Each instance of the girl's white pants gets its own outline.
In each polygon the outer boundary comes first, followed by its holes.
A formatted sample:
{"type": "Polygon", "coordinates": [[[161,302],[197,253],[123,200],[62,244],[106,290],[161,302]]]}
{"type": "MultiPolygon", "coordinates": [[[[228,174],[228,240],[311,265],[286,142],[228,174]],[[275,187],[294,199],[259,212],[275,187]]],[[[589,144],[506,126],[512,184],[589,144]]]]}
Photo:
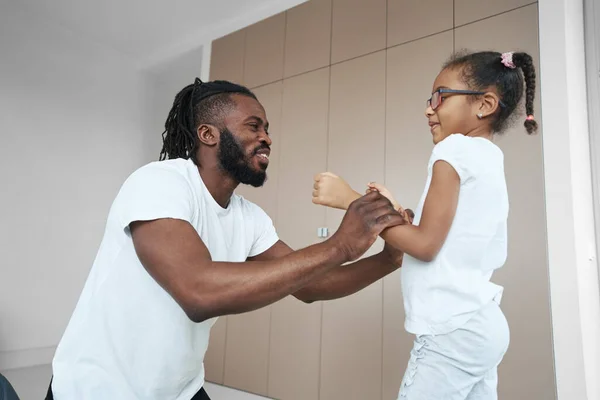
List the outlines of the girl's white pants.
{"type": "Polygon", "coordinates": [[[501,361],[509,345],[509,329],[505,316],[496,302],[491,302],[470,319],[464,326],[450,333],[441,335],[420,335],[416,336],[408,365],[400,387],[398,400],[497,400],[497,367],[501,361]]]}

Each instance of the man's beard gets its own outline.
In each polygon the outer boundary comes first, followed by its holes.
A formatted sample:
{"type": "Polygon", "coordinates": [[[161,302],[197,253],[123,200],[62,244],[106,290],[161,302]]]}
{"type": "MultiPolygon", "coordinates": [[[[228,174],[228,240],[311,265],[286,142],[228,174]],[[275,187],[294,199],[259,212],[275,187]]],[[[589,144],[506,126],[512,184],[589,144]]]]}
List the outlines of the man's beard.
{"type": "Polygon", "coordinates": [[[253,154],[249,157],[245,154],[242,147],[230,131],[226,127],[220,131],[220,139],[218,156],[220,165],[222,169],[230,174],[234,179],[243,184],[250,185],[254,187],[261,187],[267,178],[265,170],[257,170],[252,167],[250,158],[259,150],[269,147],[266,144],[255,149],[253,154]]]}

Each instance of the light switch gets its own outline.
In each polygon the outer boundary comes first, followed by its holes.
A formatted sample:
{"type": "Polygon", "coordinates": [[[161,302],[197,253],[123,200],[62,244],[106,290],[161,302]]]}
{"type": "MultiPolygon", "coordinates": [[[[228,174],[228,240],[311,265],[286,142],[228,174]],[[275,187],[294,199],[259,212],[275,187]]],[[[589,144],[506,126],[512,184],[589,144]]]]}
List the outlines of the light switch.
{"type": "Polygon", "coordinates": [[[328,237],[328,228],[326,227],[319,227],[318,229],[317,236],[320,238],[324,238],[328,237]]]}

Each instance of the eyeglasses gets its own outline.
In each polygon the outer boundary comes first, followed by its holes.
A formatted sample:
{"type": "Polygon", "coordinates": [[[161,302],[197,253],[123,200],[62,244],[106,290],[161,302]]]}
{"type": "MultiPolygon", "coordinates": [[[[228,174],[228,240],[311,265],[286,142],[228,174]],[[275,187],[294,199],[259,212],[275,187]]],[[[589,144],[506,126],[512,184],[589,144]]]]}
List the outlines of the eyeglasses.
{"type": "Polygon", "coordinates": [[[433,93],[431,97],[427,101],[427,106],[435,110],[441,105],[443,98],[440,94],[447,93],[453,94],[472,95],[481,95],[485,94],[485,92],[465,90],[443,89],[439,89],[433,93]]]}

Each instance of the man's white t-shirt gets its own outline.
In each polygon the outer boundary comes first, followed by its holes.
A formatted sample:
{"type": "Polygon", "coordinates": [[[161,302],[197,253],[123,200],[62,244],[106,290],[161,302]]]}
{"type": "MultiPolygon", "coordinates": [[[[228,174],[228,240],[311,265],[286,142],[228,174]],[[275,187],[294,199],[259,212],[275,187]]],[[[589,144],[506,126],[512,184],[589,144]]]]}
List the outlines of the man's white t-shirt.
{"type": "Polygon", "coordinates": [[[192,322],[178,304],[147,272],[136,255],[129,227],[131,222],[167,218],[179,219],[189,222],[196,230],[210,252],[213,261],[242,262],[267,250],[279,240],[271,220],[262,209],[238,195],[234,195],[225,210],[213,198],[202,181],[197,168],[191,160],[177,159],[151,163],[135,171],[125,182],[111,207],[103,240],[80,298],[53,360],[53,392],[56,400],[190,400],[204,385],[203,359],[208,345],[210,330],[217,318],[199,323],[192,322]]]}
{"type": "Polygon", "coordinates": [[[415,213],[414,224],[419,224],[432,177],[433,165],[440,160],[447,162],[455,169],[460,178],[460,190],[456,213],[448,235],[436,258],[430,262],[422,262],[408,255],[404,259],[401,271],[402,288],[406,315],[405,330],[414,334],[446,334],[458,328],[491,301],[500,302],[503,288],[490,281],[493,271],[504,265],[507,257],[507,223],[509,204],[504,169],[504,157],[500,148],[487,139],[453,134],[437,144],[434,148],[428,166],[428,176],[424,192],[415,213]]]}

